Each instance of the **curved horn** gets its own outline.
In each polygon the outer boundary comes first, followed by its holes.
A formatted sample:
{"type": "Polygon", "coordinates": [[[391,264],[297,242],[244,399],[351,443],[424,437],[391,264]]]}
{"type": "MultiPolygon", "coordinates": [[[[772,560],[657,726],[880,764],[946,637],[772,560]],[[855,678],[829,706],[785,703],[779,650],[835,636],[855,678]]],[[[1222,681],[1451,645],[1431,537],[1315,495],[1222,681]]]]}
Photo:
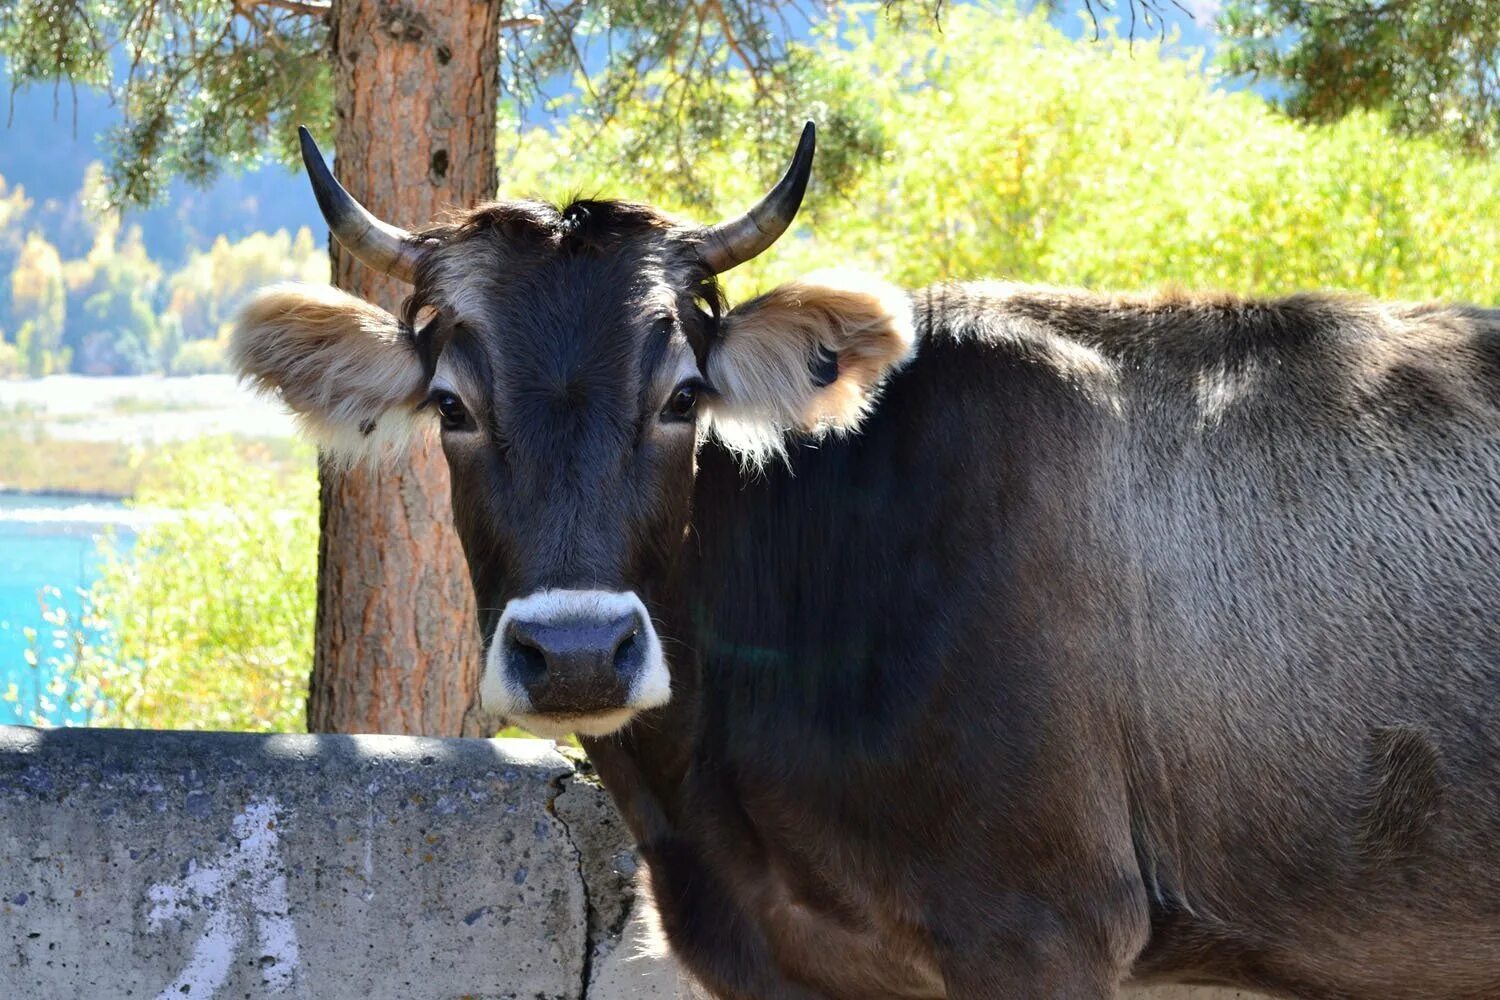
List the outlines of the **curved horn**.
{"type": "Polygon", "coordinates": [[[743,216],[703,229],[700,235],[699,256],[713,273],[722,273],[753,258],[771,246],[791,224],[800,206],[810,177],[815,145],[815,125],[810,120],[805,126],[791,164],[776,186],[756,205],[743,216]]]}
{"type": "Polygon", "coordinates": [[[414,280],[416,266],[423,251],[407,231],[391,226],[373,215],[349,194],[330,171],[308,128],[298,126],[302,156],[320,209],[335,239],[357,259],[367,266],[410,283],[414,280]]]}

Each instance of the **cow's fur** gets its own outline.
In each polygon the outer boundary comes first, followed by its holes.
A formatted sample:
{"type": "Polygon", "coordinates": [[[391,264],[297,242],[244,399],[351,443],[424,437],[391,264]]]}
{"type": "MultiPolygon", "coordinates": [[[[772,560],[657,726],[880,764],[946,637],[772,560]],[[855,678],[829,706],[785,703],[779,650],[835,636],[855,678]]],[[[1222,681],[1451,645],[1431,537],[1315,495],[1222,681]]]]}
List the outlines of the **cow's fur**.
{"type": "MultiPolygon", "coordinates": [[[[918,296],[920,347],[855,437],[800,448],[749,480],[712,449],[700,459],[686,646],[701,652],[702,719],[668,830],[646,844],[667,926],[716,972],[723,996],[802,996],[755,977],[790,964],[799,988],[834,997],[934,995],[892,984],[912,975],[911,940],[922,934],[954,997],[1108,996],[1125,977],[1224,983],[1302,997],[1500,996],[1500,925],[1488,903],[1500,892],[1500,732],[1492,718],[1500,687],[1500,322],[1494,314],[1307,296],[1276,302],[1099,296],[1001,286],[936,288],[918,296]],[[749,940],[765,950],[740,970],[725,959],[749,940]]],[[[632,737],[651,760],[651,730],[632,737]]]]}
{"type": "Polygon", "coordinates": [[[1385,304],[1350,298],[1117,297],[1006,285],[937,286],[902,298],[785,290],[726,314],[668,225],[592,202],[582,218],[536,208],[483,210],[424,265],[413,300],[441,315],[413,344],[425,374],[442,362],[463,374],[476,429],[446,434],[456,516],[482,607],[577,583],[639,593],[659,623],[672,673],[672,701],[586,746],[643,850],[664,929],[676,953],[716,996],[735,1000],[1109,998],[1127,980],[1213,982],[1308,998],[1500,997],[1500,487],[1500,315],[1485,310],[1385,304]],[[721,443],[656,420],[666,385],[696,365],[720,390],[710,403],[779,424],[858,423],[848,435],[786,434],[783,460],[751,468],[721,443]],[[804,343],[843,352],[847,330],[876,331],[877,362],[830,411],[816,405],[816,387],[857,368],[810,350],[808,380],[784,361],[804,343]],[[442,286],[468,289],[461,318],[441,297],[442,286]],[[483,257],[497,269],[465,276],[458,261],[483,257]],[[776,347],[731,344],[736,336],[786,338],[776,347]],[[735,381],[729,363],[764,373],[735,381]]]}
{"type": "Polygon", "coordinates": [[[874,391],[888,372],[905,360],[914,346],[914,332],[907,295],[887,283],[853,272],[826,272],[789,282],[733,310],[725,320],[716,348],[710,355],[707,375],[719,394],[713,415],[722,437],[752,453],[780,450],[787,430],[814,432],[830,429],[845,431],[855,429],[872,401],[874,391]],[[824,359],[823,371],[818,371],[818,359],[824,359]]]}
{"type": "Polygon", "coordinates": [[[377,453],[383,444],[403,441],[413,428],[412,417],[428,386],[409,331],[384,310],[328,286],[276,285],[255,295],[243,309],[230,341],[229,362],[259,390],[278,393],[300,420],[305,430],[324,445],[329,453],[350,461],[377,453]]]}

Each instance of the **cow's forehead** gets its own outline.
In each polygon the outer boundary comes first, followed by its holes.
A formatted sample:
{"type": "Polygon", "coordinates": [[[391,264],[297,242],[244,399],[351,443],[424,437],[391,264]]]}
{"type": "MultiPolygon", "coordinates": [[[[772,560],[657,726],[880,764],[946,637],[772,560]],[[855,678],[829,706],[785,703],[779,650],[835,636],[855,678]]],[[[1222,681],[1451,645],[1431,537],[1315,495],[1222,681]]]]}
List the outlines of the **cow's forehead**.
{"type": "Polygon", "coordinates": [[[697,358],[709,336],[696,315],[695,297],[718,304],[719,288],[685,232],[644,206],[609,202],[557,209],[532,203],[499,205],[473,214],[459,226],[429,235],[435,244],[418,270],[415,291],[408,303],[409,318],[437,316],[428,336],[420,337],[432,378],[441,370],[460,389],[489,396],[506,389],[589,387],[628,392],[649,387],[663,368],[677,369],[683,349],[697,358]],[[658,327],[665,320],[687,319],[687,334],[678,322],[672,335],[664,337],[658,327]]]}
{"type": "MultiPolygon", "coordinates": [[[[623,294],[637,290],[644,278],[654,277],[661,283],[690,287],[701,279],[696,250],[689,228],[647,206],[631,202],[577,201],[561,208],[535,202],[499,202],[475,208],[450,225],[429,230],[418,236],[432,246],[417,271],[418,304],[445,307],[467,320],[480,321],[491,304],[527,275],[557,270],[570,264],[597,264],[596,280],[624,283],[623,294]]],[[[589,268],[574,268],[570,278],[576,282],[589,283],[589,268]]]]}
{"type": "Polygon", "coordinates": [[[643,391],[654,392],[656,382],[694,368],[696,354],[680,322],[682,312],[695,308],[683,300],[690,294],[679,283],[692,279],[675,276],[656,255],[635,259],[619,253],[609,258],[553,256],[510,271],[466,275],[455,285],[461,297],[453,300],[436,288],[425,296],[442,318],[433,323],[434,380],[464,396],[504,397],[549,392],[561,397],[586,393],[589,397],[616,396],[624,401],[643,391]]]}
{"type": "Polygon", "coordinates": [[[453,319],[472,328],[500,334],[525,331],[524,317],[554,317],[571,311],[628,308],[673,308],[677,282],[688,283],[692,276],[674,272],[657,247],[623,247],[607,253],[568,254],[551,247],[532,253],[520,253],[485,239],[442,249],[419,294],[425,305],[447,311],[453,319]],[[504,319],[507,328],[495,328],[504,319]]]}

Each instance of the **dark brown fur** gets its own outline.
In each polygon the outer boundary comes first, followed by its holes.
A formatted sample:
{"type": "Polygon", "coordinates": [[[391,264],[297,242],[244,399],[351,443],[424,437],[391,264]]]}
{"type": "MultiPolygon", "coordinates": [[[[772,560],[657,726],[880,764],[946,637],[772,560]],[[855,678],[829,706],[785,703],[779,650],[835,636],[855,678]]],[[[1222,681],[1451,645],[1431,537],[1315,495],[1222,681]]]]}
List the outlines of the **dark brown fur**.
{"type": "MultiPolygon", "coordinates": [[[[1305,295],[1272,302],[1195,296],[1119,297],[1008,285],[939,286],[908,299],[917,335],[916,352],[857,393],[861,418],[847,435],[787,436],[783,457],[753,468],[722,443],[671,438],[653,421],[681,366],[712,367],[726,337],[755,335],[747,310],[725,314],[681,230],[641,210],[588,202],[581,210],[499,206],[441,232],[412,301],[439,316],[413,339],[422,366],[458,384],[477,427],[446,437],[459,527],[484,609],[543,585],[604,584],[639,592],[667,640],[674,699],[587,747],[642,847],[667,937],[688,968],[724,1000],[1110,998],[1127,981],[1214,982],[1317,1000],[1500,997],[1500,323],[1493,312],[1305,295]]],[[[807,393],[848,369],[813,355],[807,393]]],[[[737,417],[732,390],[710,398],[714,418],[737,417]]]]}

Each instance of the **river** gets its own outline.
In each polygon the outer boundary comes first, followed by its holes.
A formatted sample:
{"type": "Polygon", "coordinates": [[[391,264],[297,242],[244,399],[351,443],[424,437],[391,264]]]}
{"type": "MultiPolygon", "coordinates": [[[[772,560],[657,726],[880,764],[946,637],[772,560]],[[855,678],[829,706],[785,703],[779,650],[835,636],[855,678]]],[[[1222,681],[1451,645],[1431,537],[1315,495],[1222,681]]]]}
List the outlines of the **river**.
{"type": "Polygon", "coordinates": [[[34,711],[52,725],[83,722],[82,714],[46,691],[55,676],[46,663],[54,653],[52,629],[43,619],[41,594],[49,587],[58,593],[45,598],[50,605],[59,602],[74,617],[80,609],[79,590],[92,586],[101,566],[99,543],[109,534],[125,546],[133,539],[137,518],[121,502],[49,495],[0,494],[0,695],[8,695],[0,704],[0,722],[32,722],[34,711]],[[27,663],[27,648],[36,648],[43,665],[40,669],[27,663]],[[26,628],[36,629],[35,640],[27,639],[26,628]],[[45,708],[43,698],[53,704],[45,708]]]}

